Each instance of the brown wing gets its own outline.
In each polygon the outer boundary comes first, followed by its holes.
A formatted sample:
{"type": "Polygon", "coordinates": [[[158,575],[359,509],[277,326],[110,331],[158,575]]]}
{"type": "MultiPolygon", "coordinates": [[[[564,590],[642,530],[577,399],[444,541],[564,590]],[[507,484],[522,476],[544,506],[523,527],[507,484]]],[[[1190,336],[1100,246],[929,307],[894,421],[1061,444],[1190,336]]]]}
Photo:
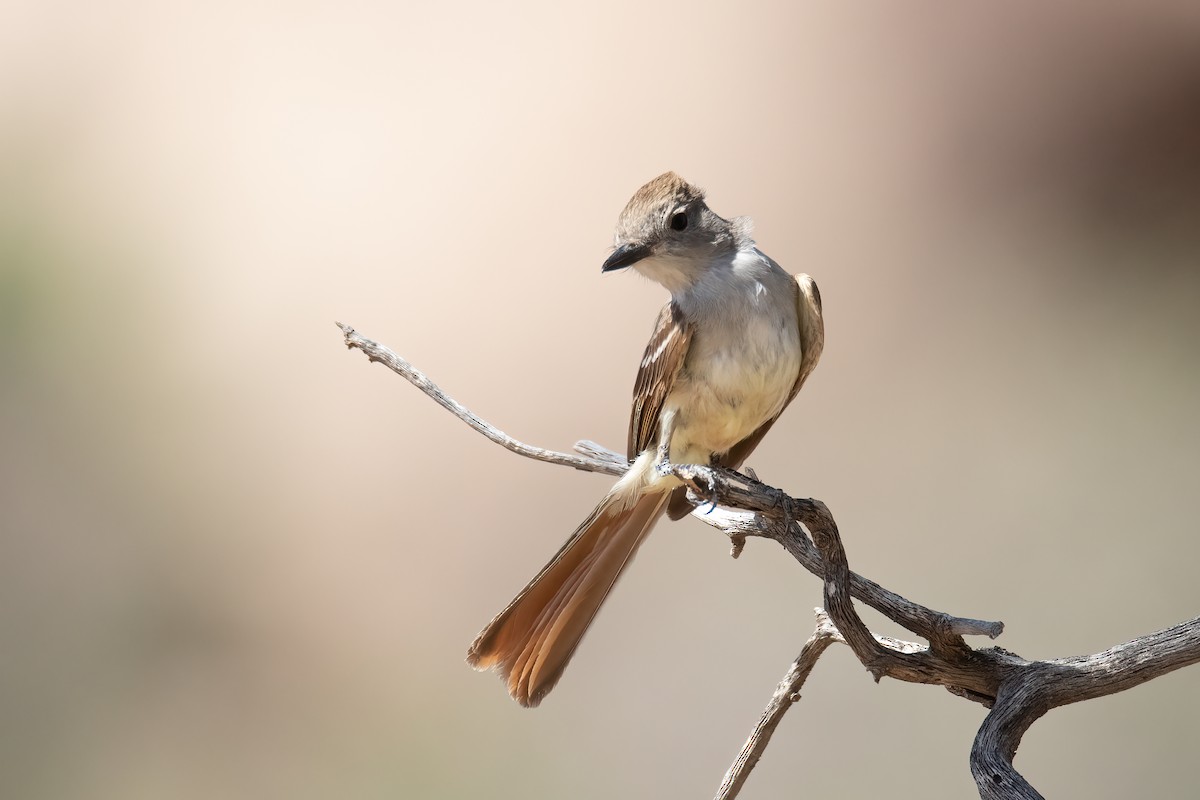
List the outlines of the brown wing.
{"type": "MultiPolygon", "coordinates": [[[[815,368],[823,350],[824,334],[821,296],[815,282],[809,275],[801,273],[796,276],[795,288],[802,354],[801,367],[784,408],[794,399],[807,378],[815,368]]],[[[719,465],[735,470],[740,468],[778,418],[778,415],[764,423],[747,437],[736,444],[723,456],[716,460],[719,465]]],[[[686,501],[686,490],[678,489],[672,495],[668,509],[670,519],[679,519],[689,514],[694,508],[686,501]]]]}
{"type": "Polygon", "coordinates": [[[691,330],[678,307],[672,302],[664,306],[657,319],[654,331],[646,348],[635,383],[627,446],[629,460],[633,461],[644,450],[657,445],[659,419],[665,399],[672,389],[676,377],[682,367],[691,337],[691,330]]]}

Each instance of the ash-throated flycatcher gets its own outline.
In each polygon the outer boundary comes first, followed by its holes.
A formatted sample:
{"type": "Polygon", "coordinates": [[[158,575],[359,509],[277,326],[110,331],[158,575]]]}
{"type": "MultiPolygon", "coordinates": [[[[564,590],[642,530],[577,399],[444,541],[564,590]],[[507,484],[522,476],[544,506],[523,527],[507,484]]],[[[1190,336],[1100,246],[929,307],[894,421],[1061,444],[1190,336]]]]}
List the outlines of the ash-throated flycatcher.
{"type": "Polygon", "coordinates": [[[609,591],[663,511],[678,520],[692,510],[680,481],[662,468],[667,462],[739,468],[801,387],[821,356],[824,335],[820,296],[813,280],[804,273],[793,278],[756,248],[749,235],[749,219],[724,220],[706,206],[703,191],[666,172],[636,191],[618,219],[615,248],[601,268],[605,272],[631,267],[666,287],[672,299],[661,311],[636,378],[628,440],[629,469],[544,568],[479,635],[468,651],[468,662],[477,669],[497,668],[517,702],[533,707],[553,688],[609,591]]]}

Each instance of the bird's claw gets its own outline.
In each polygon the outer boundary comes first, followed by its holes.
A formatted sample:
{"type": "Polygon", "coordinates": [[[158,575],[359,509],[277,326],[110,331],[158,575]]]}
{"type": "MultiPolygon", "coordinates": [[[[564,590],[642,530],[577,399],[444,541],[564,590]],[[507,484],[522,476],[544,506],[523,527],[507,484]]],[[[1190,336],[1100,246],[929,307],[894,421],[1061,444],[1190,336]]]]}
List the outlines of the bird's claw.
{"type": "Polygon", "coordinates": [[[717,471],[710,467],[703,467],[703,474],[708,484],[708,492],[709,500],[697,508],[702,509],[707,506],[707,510],[703,512],[705,515],[710,514],[717,509],[719,500],[723,490],[724,480],[717,471]]]}

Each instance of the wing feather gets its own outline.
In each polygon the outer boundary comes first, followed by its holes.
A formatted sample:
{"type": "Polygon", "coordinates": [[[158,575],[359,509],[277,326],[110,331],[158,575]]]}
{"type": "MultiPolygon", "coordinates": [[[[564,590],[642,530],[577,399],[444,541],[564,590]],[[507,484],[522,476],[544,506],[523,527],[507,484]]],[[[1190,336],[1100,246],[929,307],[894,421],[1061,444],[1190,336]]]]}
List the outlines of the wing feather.
{"type": "Polygon", "coordinates": [[[672,390],[675,380],[682,368],[691,338],[691,329],[677,305],[672,301],[664,306],[657,319],[654,331],[646,348],[635,382],[627,445],[628,457],[631,461],[648,448],[657,446],[659,421],[665,400],[672,390]]]}

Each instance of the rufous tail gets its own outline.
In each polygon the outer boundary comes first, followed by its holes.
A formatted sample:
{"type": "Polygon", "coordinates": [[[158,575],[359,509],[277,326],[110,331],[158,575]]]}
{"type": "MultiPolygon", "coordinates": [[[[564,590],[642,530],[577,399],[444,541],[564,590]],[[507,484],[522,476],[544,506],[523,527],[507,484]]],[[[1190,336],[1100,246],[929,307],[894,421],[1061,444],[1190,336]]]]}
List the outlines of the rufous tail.
{"type": "Polygon", "coordinates": [[[620,490],[610,493],[572,535],[554,557],[499,615],[484,628],[469,649],[467,661],[478,670],[496,669],[506,683],[510,695],[524,706],[535,706],[554,687],[608,593],[664,509],[670,492],[643,492],[631,498],[620,490]]]}

